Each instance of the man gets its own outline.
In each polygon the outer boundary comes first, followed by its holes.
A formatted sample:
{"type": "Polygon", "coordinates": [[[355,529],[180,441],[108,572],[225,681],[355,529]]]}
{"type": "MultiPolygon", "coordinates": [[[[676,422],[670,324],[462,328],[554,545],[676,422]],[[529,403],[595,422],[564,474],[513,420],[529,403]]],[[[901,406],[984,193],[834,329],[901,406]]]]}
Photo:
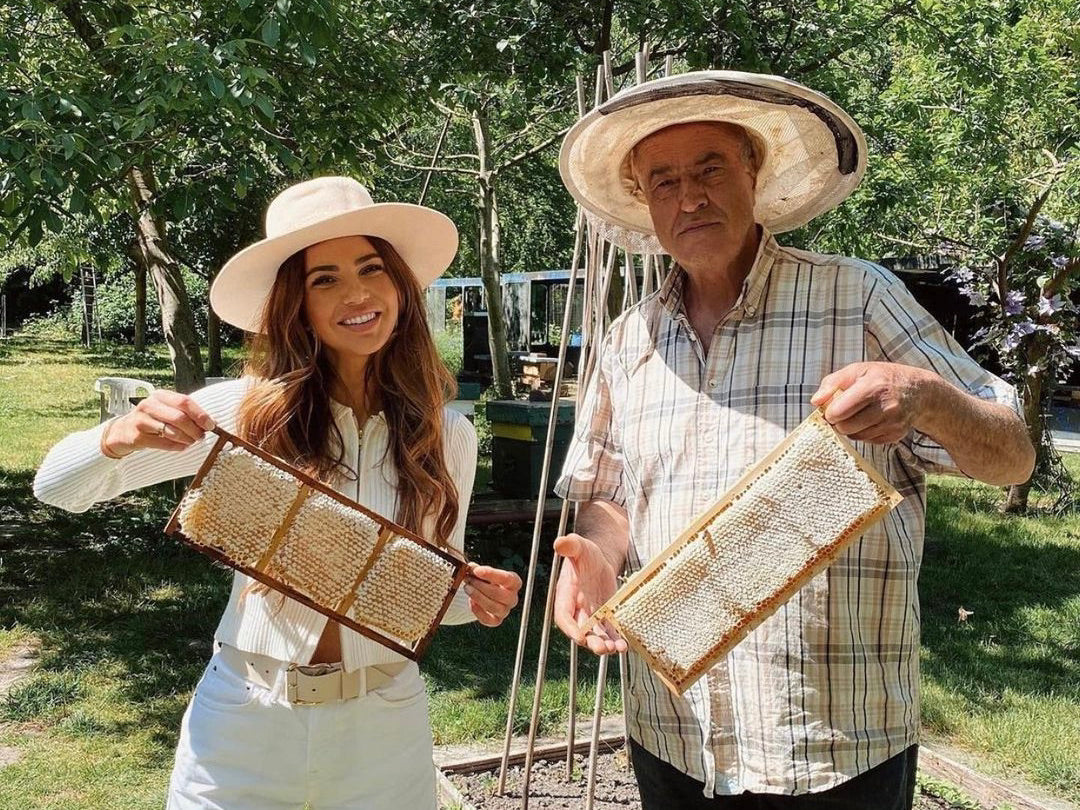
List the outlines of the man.
{"type": "Polygon", "coordinates": [[[580,505],[575,533],[557,539],[555,549],[566,558],[556,592],[556,622],[567,635],[598,654],[626,650],[626,643],[604,626],[583,633],[588,616],[615,592],[617,576],[640,568],[661,551],[818,405],[827,418],[906,498],[681,697],[668,691],[639,657],[630,655],[627,719],[631,753],[644,808],[911,808],[917,750],[919,610],[916,583],[922,551],[926,471],[949,471],[1001,485],[1027,480],[1034,462],[1013,389],[976,365],[886,270],[867,262],[783,248],[771,234],[799,226],[842,201],[856,187],[865,167],[865,142],[855,122],[821,94],[781,78],[717,71],[663,78],[620,93],[577,123],[562,146],[561,166],[566,186],[610,235],[640,245],[654,236],[676,264],[662,288],[617,319],[606,337],[557,490],[580,505]]]}

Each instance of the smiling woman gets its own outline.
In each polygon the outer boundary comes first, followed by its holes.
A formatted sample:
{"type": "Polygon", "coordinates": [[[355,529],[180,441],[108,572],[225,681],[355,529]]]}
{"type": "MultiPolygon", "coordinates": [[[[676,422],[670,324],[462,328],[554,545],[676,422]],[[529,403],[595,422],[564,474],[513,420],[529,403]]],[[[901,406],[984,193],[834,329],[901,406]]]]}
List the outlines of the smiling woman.
{"type": "MultiPolygon", "coordinates": [[[[323,481],[341,493],[435,543],[461,549],[476,460],[476,436],[468,420],[445,407],[454,381],[438,358],[425,318],[422,289],[449,266],[457,247],[456,228],[443,214],[417,205],[373,202],[367,190],[349,178],[321,178],[288,188],[272,202],[267,213],[267,238],[236,254],[217,275],[210,301],[221,318],[252,333],[244,377],[210,386],[189,397],[160,389],[125,416],[62,440],[46,457],[34,485],[41,500],[75,511],[147,484],[193,474],[212,449],[203,434],[217,424],[323,481]]],[[[416,663],[237,573],[229,603],[215,633],[216,649],[184,717],[169,792],[170,809],[299,807],[317,800],[321,806],[434,809],[435,800],[426,694],[416,663]],[[298,691],[301,677],[312,690],[298,691]]],[[[499,625],[516,603],[521,580],[512,572],[472,565],[464,590],[443,621],[499,625]]]]}
{"type": "Polygon", "coordinates": [[[336,387],[348,390],[348,381],[362,381],[368,358],[386,344],[397,324],[400,288],[408,283],[400,261],[385,261],[370,240],[362,235],[334,239],[311,246],[304,254],[305,278],[304,311],[309,324],[329,354],[342,381],[336,387]]]}

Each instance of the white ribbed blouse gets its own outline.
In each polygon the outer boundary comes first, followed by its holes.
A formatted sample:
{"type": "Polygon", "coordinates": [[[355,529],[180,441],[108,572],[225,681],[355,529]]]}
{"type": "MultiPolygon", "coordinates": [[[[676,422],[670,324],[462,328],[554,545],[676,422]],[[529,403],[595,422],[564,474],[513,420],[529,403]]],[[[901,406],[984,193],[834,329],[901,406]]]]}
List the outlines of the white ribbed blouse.
{"type": "MultiPolygon", "coordinates": [[[[116,461],[100,453],[102,425],[67,436],[51,449],[35,475],[34,496],[47,503],[76,513],[125,492],[156,483],[195,474],[213,447],[214,434],[184,451],[140,450],[116,461]]],[[[322,613],[275,593],[249,592],[242,601],[239,596],[253,580],[236,572],[229,601],[215,633],[215,641],[280,660],[304,663],[311,659],[327,619],[322,613]]],[[[357,423],[350,407],[331,401],[334,417],[344,442],[345,458],[359,473],[355,481],[342,476],[333,484],[336,490],[391,520],[397,513],[397,476],[391,459],[386,456],[388,429],[382,413],[371,416],[364,425],[362,444],[357,423]]],[[[474,481],[477,452],[475,432],[468,419],[447,407],[444,411],[444,448],[447,466],[459,494],[458,518],[449,544],[462,551],[466,516],[474,481]]],[[[242,378],[214,384],[192,394],[192,398],[225,430],[235,432],[237,407],[252,381],[242,378]]],[[[405,658],[349,629],[341,627],[341,646],[345,668],[351,671],[363,666],[401,662],[405,658]]],[[[458,624],[474,620],[465,594],[460,588],[442,623],[458,624]]],[[[431,537],[433,520],[428,519],[423,535],[431,537]]]]}

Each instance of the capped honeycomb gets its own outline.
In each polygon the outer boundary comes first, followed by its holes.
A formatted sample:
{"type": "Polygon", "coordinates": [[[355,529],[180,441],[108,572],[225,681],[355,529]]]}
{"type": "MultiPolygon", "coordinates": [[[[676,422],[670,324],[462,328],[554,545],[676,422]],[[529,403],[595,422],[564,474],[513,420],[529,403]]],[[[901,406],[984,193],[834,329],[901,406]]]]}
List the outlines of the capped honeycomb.
{"type": "Polygon", "coordinates": [[[362,634],[413,660],[419,659],[434,633],[436,622],[465,575],[465,561],[458,552],[436,547],[383,517],[339,495],[329,487],[220,428],[214,428],[220,438],[171,518],[166,533],[178,532],[185,543],[257,579],[261,584],[302,602],[362,634]]]}
{"type": "Polygon", "coordinates": [[[641,653],[674,691],[682,692],[837,555],[843,548],[900,501],[900,496],[816,413],[797,429],[656,560],[628,581],[594,617],[611,621],[629,643],[641,653]]]}
{"type": "Polygon", "coordinates": [[[395,536],[387,544],[361,585],[350,613],[354,619],[362,624],[374,627],[404,641],[411,641],[422,637],[436,619],[454,584],[456,571],[455,565],[441,556],[406,538],[395,536]]]}
{"type": "Polygon", "coordinates": [[[178,518],[181,530],[192,542],[219,550],[240,565],[255,567],[299,493],[300,482],[282,470],[240,447],[231,447],[219,453],[215,462],[197,487],[190,488],[179,505],[178,518]]]}
{"type": "Polygon", "coordinates": [[[321,605],[338,606],[351,593],[357,574],[374,552],[381,528],[372,518],[322,493],[316,492],[306,499],[296,513],[283,541],[269,562],[265,571],[321,605]]]}

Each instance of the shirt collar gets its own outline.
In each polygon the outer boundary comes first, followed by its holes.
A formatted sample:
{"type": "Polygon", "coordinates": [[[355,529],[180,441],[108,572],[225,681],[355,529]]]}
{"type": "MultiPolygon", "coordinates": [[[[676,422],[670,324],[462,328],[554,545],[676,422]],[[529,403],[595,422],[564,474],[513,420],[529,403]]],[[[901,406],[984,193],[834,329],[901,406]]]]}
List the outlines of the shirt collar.
{"type": "MultiPolygon", "coordinates": [[[[749,273],[744,281],[740,295],[733,306],[732,311],[749,317],[755,314],[772,268],[779,251],[779,246],[770,231],[763,226],[757,252],[749,273]]],[[[683,296],[685,288],[686,272],[676,262],[659,291],[658,300],[673,316],[679,314],[683,309],[683,296]]]]}
{"type": "MultiPolygon", "coordinates": [[[[330,402],[332,412],[339,418],[347,415],[352,416],[353,412],[351,407],[331,397],[330,402]]],[[[374,418],[378,420],[385,421],[385,413],[381,410],[373,414],[368,418],[374,418]]]]}

